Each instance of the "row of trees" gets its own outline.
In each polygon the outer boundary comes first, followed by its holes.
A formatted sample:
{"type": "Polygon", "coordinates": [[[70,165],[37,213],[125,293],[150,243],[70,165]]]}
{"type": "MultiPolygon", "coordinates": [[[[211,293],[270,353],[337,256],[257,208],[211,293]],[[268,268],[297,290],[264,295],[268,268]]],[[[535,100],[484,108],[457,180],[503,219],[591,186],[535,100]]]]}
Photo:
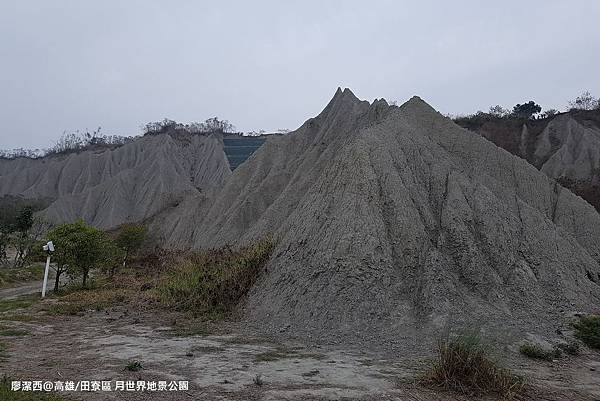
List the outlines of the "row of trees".
{"type": "Polygon", "coordinates": [[[231,133],[235,132],[235,128],[228,120],[221,120],[216,117],[207,119],[203,122],[193,122],[186,124],[180,123],[166,118],[161,121],[155,122],[149,122],[142,127],[143,133],[146,135],[158,134],[170,132],[177,130],[182,130],[194,134],[203,134],[215,132],[231,133]]]}
{"type": "Polygon", "coordinates": [[[559,112],[554,109],[550,109],[541,114],[542,107],[533,101],[529,101],[525,103],[515,105],[512,110],[506,109],[499,105],[490,107],[488,113],[478,112],[478,114],[487,114],[499,118],[509,118],[530,119],[535,117],[542,118],[555,115],[559,112]]]}
{"type": "MultiPolygon", "coordinates": [[[[91,132],[87,131],[83,132],[78,131],[71,133],[64,132],[58,140],[51,147],[43,149],[28,149],[20,148],[4,150],[0,149],[0,158],[9,159],[22,158],[39,158],[50,155],[77,152],[96,147],[117,147],[133,141],[138,137],[134,136],[101,135],[101,126],[96,130],[91,132]]],[[[228,121],[215,117],[207,119],[203,122],[193,122],[186,124],[180,123],[166,118],[161,121],[147,123],[141,127],[144,135],[154,135],[177,131],[184,131],[193,134],[206,134],[215,132],[230,133],[236,133],[236,127],[228,121]]],[[[266,134],[265,130],[248,132],[244,135],[250,136],[258,136],[266,134]]],[[[291,131],[287,129],[281,129],[275,132],[281,134],[286,134],[291,131]]]]}
{"type": "Polygon", "coordinates": [[[86,149],[98,147],[111,147],[120,146],[133,141],[135,137],[112,135],[100,135],[101,127],[91,132],[87,131],[83,132],[78,131],[71,133],[64,132],[61,136],[51,147],[44,149],[25,149],[21,148],[6,150],[0,150],[0,158],[14,159],[19,157],[34,158],[38,158],[54,154],[61,154],[81,151],[86,149]]]}
{"type": "Polygon", "coordinates": [[[90,272],[99,268],[106,270],[112,278],[118,266],[126,266],[130,257],[141,247],[146,237],[147,230],[145,226],[137,224],[125,224],[120,227],[116,235],[112,236],[105,232],[88,225],[82,220],[53,227],[44,237],[43,232],[47,231],[48,225],[36,216],[34,211],[40,209],[35,205],[24,204],[17,208],[11,203],[2,199],[0,211],[0,262],[11,265],[15,268],[20,268],[29,263],[46,260],[42,247],[48,239],[54,242],[55,248],[53,259],[56,267],[55,290],[58,290],[61,276],[66,273],[72,278],[81,277],[83,287],[87,284],[90,272]],[[14,256],[8,254],[9,250],[14,252],[14,256]]]}
{"type": "Polygon", "coordinates": [[[479,111],[472,115],[462,116],[458,116],[453,119],[460,120],[500,118],[530,119],[551,117],[559,112],[553,109],[548,110],[541,114],[542,107],[532,101],[524,103],[515,105],[512,110],[506,109],[499,105],[491,106],[488,112],[479,111]]]}
{"type": "MultiPolygon", "coordinates": [[[[466,119],[504,118],[529,119],[540,119],[552,117],[560,112],[556,109],[552,109],[545,110],[542,114],[542,107],[533,101],[529,101],[522,104],[515,105],[512,110],[505,108],[500,105],[491,106],[488,112],[479,111],[475,114],[462,117],[456,117],[455,120],[466,119]]],[[[600,98],[595,98],[589,91],[585,91],[574,100],[568,102],[570,111],[577,110],[593,110],[600,109],[600,98]]]]}
{"type": "Polygon", "coordinates": [[[147,230],[145,226],[136,224],[126,224],[121,226],[115,238],[103,231],[88,225],[81,219],[73,223],[63,224],[52,229],[48,234],[48,239],[54,242],[55,250],[53,257],[56,272],[54,290],[59,291],[60,277],[65,273],[73,278],[80,277],[82,281],[82,286],[86,287],[91,271],[99,269],[105,270],[113,277],[118,266],[126,266],[130,256],[141,247],[146,237],[147,230]]]}
{"type": "Polygon", "coordinates": [[[92,132],[87,131],[83,132],[68,133],[64,132],[57,142],[48,150],[48,154],[53,154],[66,153],[84,150],[93,147],[100,147],[119,146],[133,141],[136,137],[129,136],[107,135],[100,135],[101,127],[98,127],[98,129],[92,132]]]}
{"type": "MultiPolygon", "coordinates": [[[[518,104],[514,107],[512,112],[498,105],[490,107],[489,114],[499,117],[504,117],[511,116],[531,118],[532,116],[541,112],[541,107],[530,100],[528,103],[522,104],[518,104]]],[[[589,91],[585,91],[573,100],[568,102],[569,107],[567,108],[571,111],[576,110],[595,110],[600,109],[600,98],[595,98],[589,91]]],[[[557,109],[549,109],[540,115],[541,118],[550,117],[559,113],[557,109]]]]}

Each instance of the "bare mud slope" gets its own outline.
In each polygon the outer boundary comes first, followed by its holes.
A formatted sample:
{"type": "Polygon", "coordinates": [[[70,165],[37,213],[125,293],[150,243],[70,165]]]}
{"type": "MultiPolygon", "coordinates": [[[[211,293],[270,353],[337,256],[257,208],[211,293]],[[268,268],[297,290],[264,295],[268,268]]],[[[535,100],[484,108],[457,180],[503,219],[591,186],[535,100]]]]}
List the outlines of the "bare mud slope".
{"type": "Polygon", "coordinates": [[[540,120],[521,121],[507,118],[469,119],[458,120],[459,124],[478,133],[508,151],[526,160],[550,177],[556,179],[589,202],[600,211],[600,110],[573,110],[552,117],[540,120]]]}
{"type": "Polygon", "coordinates": [[[442,116],[416,96],[400,107],[390,106],[382,100],[371,103],[360,101],[348,90],[338,91],[324,110],[288,136],[270,139],[244,164],[236,170],[212,203],[185,202],[168,215],[167,236],[173,246],[202,248],[230,243],[243,243],[272,233],[279,241],[275,254],[249,297],[246,312],[249,319],[275,331],[287,330],[330,339],[339,336],[392,339],[410,336],[417,339],[425,332],[458,326],[495,327],[494,331],[552,330],[564,314],[574,310],[591,310],[600,306],[600,216],[593,207],[526,162],[442,116]]]}
{"type": "Polygon", "coordinates": [[[36,159],[0,160],[0,195],[16,195],[28,198],[50,198],[54,202],[42,213],[52,222],[63,222],[82,217],[89,223],[104,229],[113,228],[125,222],[144,220],[190,196],[200,196],[221,185],[231,174],[223,149],[222,138],[218,135],[175,135],[164,134],[144,137],[115,149],[107,149],[52,156],[36,159]]]}

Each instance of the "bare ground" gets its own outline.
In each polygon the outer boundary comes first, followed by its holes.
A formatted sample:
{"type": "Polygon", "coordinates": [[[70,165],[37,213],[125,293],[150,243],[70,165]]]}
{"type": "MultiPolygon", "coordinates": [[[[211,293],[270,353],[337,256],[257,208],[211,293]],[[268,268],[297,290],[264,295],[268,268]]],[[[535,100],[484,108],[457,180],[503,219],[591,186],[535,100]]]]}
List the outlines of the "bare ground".
{"type": "MultiPolygon", "coordinates": [[[[13,299],[18,297],[24,295],[32,294],[40,292],[44,281],[33,281],[13,287],[5,288],[0,289],[0,299],[2,300],[13,299]]],[[[49,293],[53,288],[48,288],[49,293]]],[[[54,287],[49,285],[48,287],[54,287]]]]}
{"type": "MultiPolygon", "coordinates": [[[[183,380],[189,380],[189,391],[174,393],[128,393],[124,392],[78,393],[64,393],[69,400],[314,400],[466,400],[471,398],[419,386],[415,381],[426,365],[423,358],[382,358],[379,354],[366,349],[308,346],[299,341],[281,342],[251,333],[235,324],[222,324],[217,326],[191,325],[179,314],[152,311],[132,313],[119,306],[107,311],[97,312],[88,311],[82,316],[49,316],[37,311],[33,321],[3,321],[2,325],[27,329],[31,334],[24,336],[4,337],[3,341],[8,345],[8,358],[0,362],[0,374],[19,380],[183,380]],[[141,361],[143,369],[137,372],[125,371],[125,365],[134,360],[141,361]],[[259,374],[263,384],[258,386],[254,380],[259,374]]],[[[537,400],[600,400],[600,353],[585,351],[583,355],[552,362],[533,362],[514,354],[509,365],[529,379],[528,390],[518,399],[537,400]]]]}

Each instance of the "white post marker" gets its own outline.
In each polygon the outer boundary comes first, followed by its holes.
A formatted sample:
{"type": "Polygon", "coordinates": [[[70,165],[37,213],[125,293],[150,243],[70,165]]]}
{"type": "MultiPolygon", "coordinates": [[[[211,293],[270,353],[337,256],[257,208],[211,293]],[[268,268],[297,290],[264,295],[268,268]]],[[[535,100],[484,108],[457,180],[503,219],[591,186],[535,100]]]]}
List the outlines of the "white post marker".
{"type": "Polygon", "coordinates": [[[47,252],[48,254],[46,262],[45,269],[43,284],[41,297],[44,298],[46,293],[47,283],[49,270],[51,254],[54,250],[54,246],[51,240],[45,245],[43,246],[43,250],[47,252]]]}

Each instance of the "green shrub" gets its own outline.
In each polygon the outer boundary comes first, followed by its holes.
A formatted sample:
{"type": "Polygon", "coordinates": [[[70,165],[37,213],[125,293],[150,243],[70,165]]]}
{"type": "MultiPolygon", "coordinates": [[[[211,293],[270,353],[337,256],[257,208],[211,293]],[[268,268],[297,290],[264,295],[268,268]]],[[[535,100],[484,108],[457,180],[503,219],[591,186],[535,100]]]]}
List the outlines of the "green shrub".
{"type": "Polygon", "coordinates": [[[573,324],[575,331],[575,337],[583,342],[591,348],[600,349],[600,315],[592,315],[583,317],[578,321],[573,324]]]}
{"type": "Polygon", "coordinates": [[[235,251],[227,247],[194,254],[176,268],[158,288],[160,300],[168,306],[181,310],[193,311],[204,316],[219,318],[232,311],[256,281],[261,270],[269,259],[274,247],[274,241],[268,238],[251,245],[235,251]]]}
{"type": "Polygon", "coordinates": [[[463,336],[441,342],[438,349],[438,357],[424,377],[423,382],[472,396],[476,395],[495,394],[507,397],[511,397],[521,391],[524,385],[524,380],[512,373],[507,369],[500,367],[489,355],[489,350],[482,344],[477,336],[463,336]]]}
{"type": "Polygon", "coordinates": [[[521,354],[533,359],[550,360],[558,358],[561,356],[561,350],[557,348],[550,350],[546,349],[541,346],[537,344],[526,343],[520,346],[519,350],[521,354]]]}
{"type": "Polygon", "coordinates": [[[561,350],[570,355],[571,355],[575,356],[580,354],[580,346],[578,342],[574,341],[570,341],[566,343],[559,343],[557,347],[561,350]]]}
{"type": "Polygon", "coordinates": [[[138,361],[131,361],[126,365],[125,370],[133,372],[135,372],[139,371],[143,369],[143,365],[138,361]]]}

